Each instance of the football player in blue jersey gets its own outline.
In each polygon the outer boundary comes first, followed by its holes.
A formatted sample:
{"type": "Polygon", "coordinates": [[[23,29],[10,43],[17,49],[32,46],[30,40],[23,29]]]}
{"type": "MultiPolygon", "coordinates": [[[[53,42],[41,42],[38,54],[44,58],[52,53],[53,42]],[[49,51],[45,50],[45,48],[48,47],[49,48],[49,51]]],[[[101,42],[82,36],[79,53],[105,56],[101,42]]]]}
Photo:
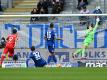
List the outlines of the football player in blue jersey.
{"type": "Polygon", "coordinates": [[[46,32],[45,34],[45,38],[48,49],[48,50],[50,54],[47,61],[48,63],[48,65],[51,61],[52,60],[56,63],[57,63],[57,59],[56,59],[54,51],[55,47],[55,40],[63,40],[61,38],[57,38],[55,37],[55,33],[53,27],[54,29],[54,25],[55,24],[51,23],[49,28],[46,32]]]}
{"type": "Polygon", "coordinates": [[[35,51],[35,47],[33,45],[31,48],[31,53],[29,55],[28,60],[27,58],[26,63],[28,68],[30,66],[28,64],[30,59],[32,59],[34,61],[35,65],[35,67],[44,67],[47,63],[46,62],[41,56],[39,51],[35,51]]]}

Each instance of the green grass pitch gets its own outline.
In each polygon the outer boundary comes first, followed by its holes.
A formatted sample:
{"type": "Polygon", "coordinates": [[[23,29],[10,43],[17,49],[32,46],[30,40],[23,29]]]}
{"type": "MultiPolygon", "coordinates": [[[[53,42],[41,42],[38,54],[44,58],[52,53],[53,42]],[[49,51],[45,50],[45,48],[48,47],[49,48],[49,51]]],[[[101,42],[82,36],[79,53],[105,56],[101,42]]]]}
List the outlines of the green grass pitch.
{"type": "Polygon", "coordinates": [[[0,68],[0,80],[107,80],[107,68],[16,68],[12,69],[11,67],[11,69],[7,68],[7,69],[0,68]]]}

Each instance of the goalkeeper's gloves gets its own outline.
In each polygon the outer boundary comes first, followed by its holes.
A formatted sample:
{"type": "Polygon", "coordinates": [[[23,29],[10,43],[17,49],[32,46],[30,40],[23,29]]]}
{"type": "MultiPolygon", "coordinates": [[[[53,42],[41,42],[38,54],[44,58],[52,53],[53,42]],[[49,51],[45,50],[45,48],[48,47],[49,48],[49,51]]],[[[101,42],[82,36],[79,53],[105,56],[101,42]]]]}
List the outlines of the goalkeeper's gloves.
{"type": "Polygon", "coordinates": [[[101,20],[98,18],[95,20],[98,22],[101,20]]]}

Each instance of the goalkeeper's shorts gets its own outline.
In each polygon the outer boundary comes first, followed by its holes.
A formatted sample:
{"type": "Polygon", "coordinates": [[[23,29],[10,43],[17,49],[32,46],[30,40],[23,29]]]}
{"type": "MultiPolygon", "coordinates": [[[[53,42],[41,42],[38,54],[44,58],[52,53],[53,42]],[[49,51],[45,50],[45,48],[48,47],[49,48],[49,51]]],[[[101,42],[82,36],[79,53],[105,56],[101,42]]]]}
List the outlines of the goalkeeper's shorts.
{"type": "Polygon", "coordinates": [[[82,43],[84,44],[84,45],[88,47],[90,44],[89,42],[82,43]]]}
{"type": "Polygon", "coordinates": [[[87,39],[85,39],[83,43],[85,46],[89,46],[93,41],[93,39],[91,38],[87,39]]]}
{"type": "Polygon", "coordinates": [[[93,41],[84,41],[83,44],[88,47],[92,42],[93,41]]]}

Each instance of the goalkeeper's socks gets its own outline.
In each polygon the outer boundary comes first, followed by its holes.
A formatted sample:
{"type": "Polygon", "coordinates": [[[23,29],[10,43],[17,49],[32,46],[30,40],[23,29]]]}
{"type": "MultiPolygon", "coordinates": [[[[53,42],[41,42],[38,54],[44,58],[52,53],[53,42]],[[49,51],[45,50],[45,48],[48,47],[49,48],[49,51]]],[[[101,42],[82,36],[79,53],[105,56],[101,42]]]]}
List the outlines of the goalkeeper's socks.
{"type": "Polygon", "coordinates": [[[80,54],[82,51],[82,49],[78,49],[74,54],[80,54]]]}
{"type": "Polygon", "coordinates": [[[49,57],[48,55],[48,61],[47,59],[48,64],[51,62],[52,58],[51,54],[49,57]]]}
{"type": "Polygon", "coordinates": [[[85,49],[83,49],[82,52],[82,56],[84,59],[85,55],[85,49]]]}
{"type": "Polygon", "coordinates": [[[53,60],[56,64],[57,62],[57,57],[56,59],[55,55],[53,55],[53,60]]]}

